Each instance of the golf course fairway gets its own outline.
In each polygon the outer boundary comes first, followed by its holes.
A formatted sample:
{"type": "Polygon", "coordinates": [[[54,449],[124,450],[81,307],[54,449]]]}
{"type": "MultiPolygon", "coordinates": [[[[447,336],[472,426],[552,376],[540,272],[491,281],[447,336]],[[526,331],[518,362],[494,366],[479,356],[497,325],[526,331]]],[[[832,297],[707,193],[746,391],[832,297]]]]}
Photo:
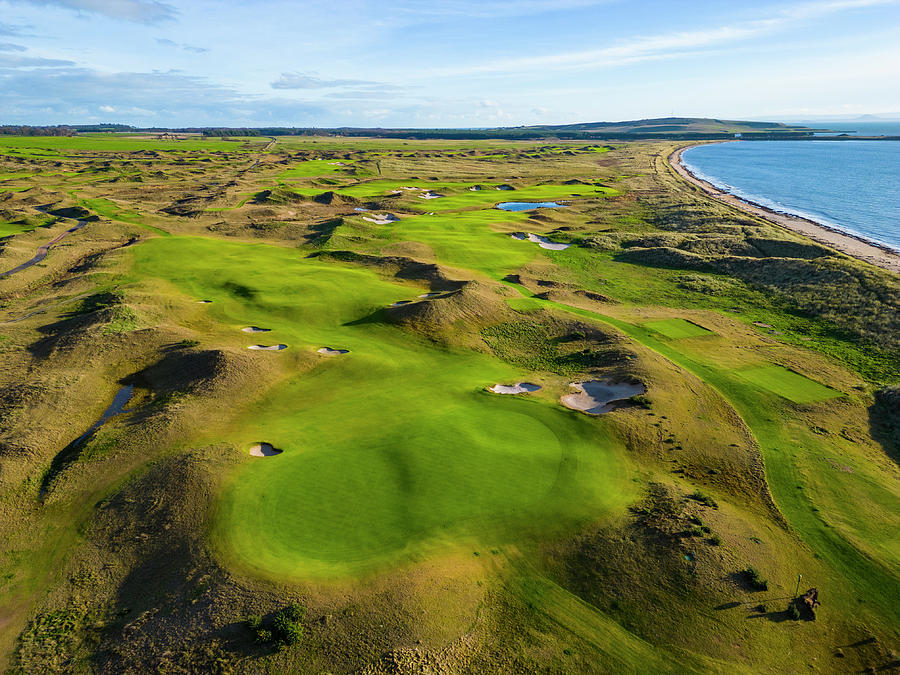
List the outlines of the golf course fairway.
{"type": "MultiPolygon", "coordinates": [[[[300,257],[281,247],[181,238],[176,243],[160,238],[135,251],[136,271],[142,276],[160,276],[192,296],[212,299],[206,310],[223,324],[268,326],[272,338],[290,345],[287,354],[333,343],[351,351],[338,359],[320,359],[310,372],[287,380],[277,391],[254,403],[228,433],[250,445],[262,439],[285,451],[277,457],[248,462],[235,473],[222,497],[216,533],[223,550],[243,567],[279,578],[361,573],[398,557],[414,555],[416,546],[461,539],[491,545],[558,530],[634,499],[623,452],[603,423],[562,410],[554,400],[499,396],[482,391],[487,384],[517,378],[521,373],[494,358],[471,351],[442,349],[414,335],[381,323],[360,321],[410,291],[379,279],[373,271],[300,257]],[[280,269],[276,276],[260,270],[280,269]]],[[[282,358],[282,354],[262,353],[259,358],[282,358]]]]}

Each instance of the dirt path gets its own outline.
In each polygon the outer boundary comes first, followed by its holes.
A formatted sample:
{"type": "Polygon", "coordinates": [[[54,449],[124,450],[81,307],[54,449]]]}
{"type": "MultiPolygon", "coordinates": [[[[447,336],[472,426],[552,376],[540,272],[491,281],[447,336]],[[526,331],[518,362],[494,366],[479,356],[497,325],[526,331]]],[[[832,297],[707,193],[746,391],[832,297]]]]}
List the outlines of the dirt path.
{"type": "Polygon", "coordinates": [[[27,261],[12,269],[0,274],[0,278],[8,276],[24,270],[43,260],[47,255],[51,247],[70,234],[84,227],[88,221],[84,220],[78,220],[77,225],[69,229],[58,235],[46,244],[39,247],[35,256],[27,261]]]}
{"type": "Polygon", "coordinates": [[[686,181],[698,187],[710,197],[749,214],[763,218],[772,223],[808,237],[817,242],[833,248],[846,254],[895,273],[900,273],[900,255],[887,247],[882,247],[859,237],[833,229],[807,219],[778,212],[772,210],[722,191],[711,184],[696,177],[681,163],[681,152],[693,146],[686,146],[671,153],[667,159],[669,166],[686,181]]]}

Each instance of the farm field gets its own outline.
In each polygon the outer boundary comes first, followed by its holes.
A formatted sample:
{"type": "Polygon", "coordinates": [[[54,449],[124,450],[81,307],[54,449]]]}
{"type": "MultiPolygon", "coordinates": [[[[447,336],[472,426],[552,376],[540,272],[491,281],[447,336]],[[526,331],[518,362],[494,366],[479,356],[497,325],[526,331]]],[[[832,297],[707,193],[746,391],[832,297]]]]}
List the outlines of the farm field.
{"type": "Polygon", "coordinates": [[[665,140],[594,146],[586,142],[432,141],[306,137],[168,140],[102,133],[68,138],[0,137],[0,204],[0,284],[0,667],[16,672],[413,672],[841,672],[895,669],[900,645],[900,412],[896,409],[900,346],[897,277],[711,200],[678,176],[664,160],[680,145],[665,140]],[[601,415],[562,404],[593,382],[645,392],[594,402],[601,415]],[[281,648],[266,633],[286,607],[295,607],[303,635],[281,648]],[[564,208],[497,209],[507,202],[560,202],[564,208]],[[799,598],[814,587],[822,604],[812,614],[799,598]],[[818,246],[816,257],[790,257],[805,246],[818,246]]]}

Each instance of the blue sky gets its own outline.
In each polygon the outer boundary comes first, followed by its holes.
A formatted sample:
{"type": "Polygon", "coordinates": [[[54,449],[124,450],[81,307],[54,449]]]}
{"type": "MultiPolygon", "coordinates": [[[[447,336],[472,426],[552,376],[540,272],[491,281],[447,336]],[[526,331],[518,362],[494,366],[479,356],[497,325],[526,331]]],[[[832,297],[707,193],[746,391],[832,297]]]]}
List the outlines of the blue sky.
{"type": "Polygon", "coordinates": [[[814,0],[776,3],[651,0],[321,0],[165,0],[0,0],[0,123],[45,124],[111,122],[165,126],[235,125],[464,127],[616,120],[674,115],[728,118],[801,119],[806,116],[900,112],[900,0],[814,0]]]}

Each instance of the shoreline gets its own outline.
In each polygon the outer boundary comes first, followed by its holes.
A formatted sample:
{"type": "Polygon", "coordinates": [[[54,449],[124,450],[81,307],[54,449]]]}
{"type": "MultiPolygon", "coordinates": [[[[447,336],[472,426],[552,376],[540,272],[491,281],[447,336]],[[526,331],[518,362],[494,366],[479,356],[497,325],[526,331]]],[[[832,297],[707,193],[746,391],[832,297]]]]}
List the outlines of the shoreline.
{"type": "Polygon", "coordinates": [[[677,174],[712,198],[809,238],[819,243],[835,249],[842,253],[889,271],[900,274],[900,253],[887,246],[806,218],[776,211],[767,207],[729,193],[694,175],[682,162],[682,152],[699,144],[695,143],[676,149],[667,158],[667,163],[677,174]]]}

